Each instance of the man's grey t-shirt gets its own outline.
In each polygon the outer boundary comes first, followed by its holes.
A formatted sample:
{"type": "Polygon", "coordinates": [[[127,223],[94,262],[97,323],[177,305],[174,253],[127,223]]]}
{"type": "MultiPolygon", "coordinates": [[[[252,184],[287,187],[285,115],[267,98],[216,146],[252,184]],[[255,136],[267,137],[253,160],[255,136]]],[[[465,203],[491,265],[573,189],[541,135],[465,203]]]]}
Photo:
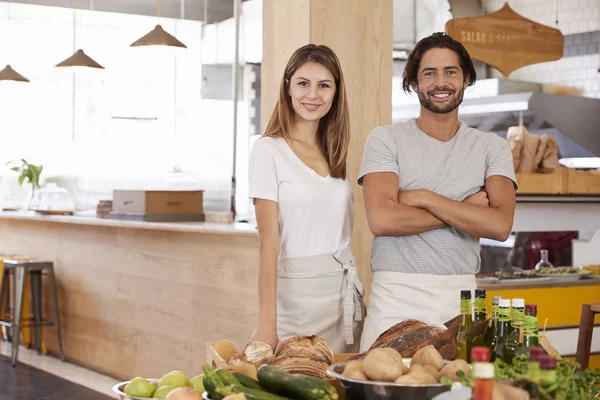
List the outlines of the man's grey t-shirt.
{"type": "MultiPolygon", "coordinates": [[[[512,155],[507,141],[497,135],[470,128],[462,121],[455,136],[447,142],[441,142],[421,131],[415,120],[411,119],[404,123],[379,127],[372,131],[366,142],[358,179],[360,186],[365,175],[378,172],[392,172],[398,174],[400,190],[426,189],[456,201],[461,201],[483,188],[488,177],[495,175],[506,176],[516,184],[512,155]]],[[[441,275],[476,274],[480,267],[480,256],[479,239],[446,225],[446,227],[416,235],[401,237],[374,237],[372,247],[372,270],[441,275]]]]}

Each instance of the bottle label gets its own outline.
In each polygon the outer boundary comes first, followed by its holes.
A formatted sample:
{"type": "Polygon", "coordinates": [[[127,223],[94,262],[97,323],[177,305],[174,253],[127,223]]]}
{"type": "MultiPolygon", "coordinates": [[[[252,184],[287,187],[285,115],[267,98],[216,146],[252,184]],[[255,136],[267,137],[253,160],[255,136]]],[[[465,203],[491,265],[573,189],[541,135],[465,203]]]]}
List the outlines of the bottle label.
{"type": "Polygon", "coordinates": [[[524,318],[524,325],[523,323],[524,331],[524,335],[528,337],[538,337],[538,320],[537,316],[533,315],[525,315],[524,318]]]}
{"type": "Polygon", "coordinates": [[[498,311],[497,315],[498,317],[498,322],[510,322],[510,309],[508,308],[499,308],[498,311]]]}
{"type": "Polygon", "coordinates": [[[486,300],[483,298],[475,298],[474,303],[474,312],[477,313],[486,313],[486,300]]]}
{"type": "Polygon", "coordinates": [[[523,326],[524,314],[524,310],[522,309],[517,308],[513,308],[513,313],[512,326],[517,329],[523,326]]]}
{"type": "Polygon", "coordinates": [[[460,312],[460,313],[464,315],[468,315],[472,313],[471,308],[471,301],[468,299],[461,299],[460,312]]]}

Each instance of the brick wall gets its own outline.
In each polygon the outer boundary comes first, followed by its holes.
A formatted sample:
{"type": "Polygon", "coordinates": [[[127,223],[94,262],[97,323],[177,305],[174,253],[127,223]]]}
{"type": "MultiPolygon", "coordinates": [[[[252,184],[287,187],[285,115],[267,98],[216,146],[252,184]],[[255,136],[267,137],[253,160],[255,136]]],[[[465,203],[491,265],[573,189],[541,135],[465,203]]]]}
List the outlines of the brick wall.
{"type": "MultiPolygon", "coordinates": [[[[517,13],[538,23],[559,29],[565,37],[565,45],[563,58],[557,61],[537,64],[521,68],[511,73],[510,79],[568,86],[579,89],[582,95],[588,97],[600,98],[600,0],[510,0],[509,4],[517,13]]],[[[487,13],[495,12],[504,5],[505,0],[483,0],[484,8],[487,13]]],[[[501,76],[495,69],[491,76],[497,77],[501,76]]]]}

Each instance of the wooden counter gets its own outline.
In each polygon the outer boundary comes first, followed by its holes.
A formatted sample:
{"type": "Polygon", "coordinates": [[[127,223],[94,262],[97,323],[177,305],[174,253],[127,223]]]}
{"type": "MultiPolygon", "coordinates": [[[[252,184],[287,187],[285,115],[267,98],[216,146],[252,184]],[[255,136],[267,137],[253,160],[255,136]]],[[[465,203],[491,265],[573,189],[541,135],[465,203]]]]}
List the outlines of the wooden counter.
{"type": "MultiPolygon", "coordinates": [[[[205,342],[230,339],[239,346],[247,342],[255,327],[258,315],[257,277],[258,273],[258,236],[254,228],[246,224],[156,223],[107,220],[72,216],[56,217],[0,213],[0,252],[25,255],[52,260],[56,271],[63,338],[67,360],[119,379],[130,379],[135,376],[158,377],[172,369],[180,369],[190,376],[200,373],[205,357],[205,342]]],[[[48,347],[54,354],[57,349],[54,330],[46,328],[48,347]]],[[[45,306],[45,316],[51,310],[45,306]]],[[[44,290],[44,301],[49,292],[44,290]]]]}

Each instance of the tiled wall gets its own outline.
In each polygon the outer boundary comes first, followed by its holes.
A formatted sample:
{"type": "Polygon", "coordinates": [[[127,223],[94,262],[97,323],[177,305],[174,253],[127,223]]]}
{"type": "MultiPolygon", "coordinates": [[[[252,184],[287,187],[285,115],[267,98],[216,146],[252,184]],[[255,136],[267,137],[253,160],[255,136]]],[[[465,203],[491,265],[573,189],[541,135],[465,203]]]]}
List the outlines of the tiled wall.
{"type": "MultiPolygon", "coordinates": [[[[537,64],[525,67],[515,71],[510,75],[510,79],[568,86],[579,89],[582,96],[600,98],[600,38],[600,0],[510,0],[509,4],[518,13],[538,23],[554,27],[560,30],[565,37],[565,49],[563,58],[557,61],[537,64]]],[[[489,13],[499,10],[504,4],[506,0],[483,0],[485,11],[489,13]]],[[[492,76],[501,76],[495,70],[492,76]]]]}

